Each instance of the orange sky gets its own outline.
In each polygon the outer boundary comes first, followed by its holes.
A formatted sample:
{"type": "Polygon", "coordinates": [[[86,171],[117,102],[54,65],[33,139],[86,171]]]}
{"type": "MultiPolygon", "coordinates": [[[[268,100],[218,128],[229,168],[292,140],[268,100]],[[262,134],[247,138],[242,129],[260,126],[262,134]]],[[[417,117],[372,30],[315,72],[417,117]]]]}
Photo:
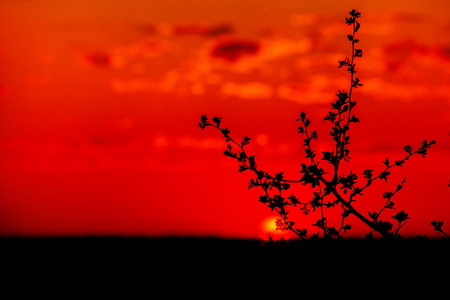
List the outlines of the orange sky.
{"type": "MultiPolygon", "coordinates": [[[[290,178],[297,178],[300,163],[304,161],[301,138],[297,133],[295,120],[302,111],[307,112],[319,133],[318,152],[330,146],[329,125],[322,121],[337,90],[348,88],[347,72],[337,68],[337,62],[350,54],[346,35],[350,33],[345,21],[348,11],[355,8],[362,12],[359,37],[364,56],[357,63],[358,76],[364,85],[355,91],[356,113],[361,122],[352,131],[352,161],[349,167],[359,175],[366,168],[381,170],[383,158],[399,159],[404,153],[402,147],[409,143],[417,148],[424,139],[437,141],[427,158],[414,157],[401,169],[396,169],[388,183],[378,183],[355,206],[365,212],[379,209],[383,192],[393,190],[404,177],[408,177],[404,189],[395,197],[396,207],[409,213],[411,218],[402,230],[405,235],[435,235],[429,221],[439,219],[450,225],[450,189],[446,187],[449,179],[450,123],[449,77],[450,69],[449,1],[373,1],[369,2],[353,1],[180,1],[77,1],[70,4],[55,0],[39,1],[1,1],[0,6],[0,208],[0,235],[108,235],[258,237],[261,222],[274,214],[258,202],[259,191],[246,189],[250,175],[237,173],[237,164],[222,155],[226,143],[212,130],[201,131],[197,125],[200,115],[219,116],[237,139],[245,135],[253,138],[249,148],[263,169],[273,172],[285,171],[290,178]]],[[[317,216],[300,216],[296,221],[313,232],[317,216]]],[[[354,218],[350,235],[361,236],[369,231],[354,218]]]]}

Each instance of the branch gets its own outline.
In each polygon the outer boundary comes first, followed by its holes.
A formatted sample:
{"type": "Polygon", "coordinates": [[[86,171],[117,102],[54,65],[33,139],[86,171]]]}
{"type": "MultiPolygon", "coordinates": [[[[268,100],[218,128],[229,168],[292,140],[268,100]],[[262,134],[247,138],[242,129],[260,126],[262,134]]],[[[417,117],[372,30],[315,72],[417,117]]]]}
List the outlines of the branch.
{"type": "Polygon", "coordinates": [[[285,210],[285,206],[289,206],[304,205],[305,207],[312,204],[299,202],[297,198],[293,196],[288,197],[290,203],[285,201],[286,199],[281,196],[281,191],[289,189],[290,185],[286,182],[299,182],[302,180],[283,180],[283,171],[273,176],[257,168],[254,156],[248,156],[245,151],[244,147],[249,144],[250,138],[244,137],[241,143],[239,143],[230,136],[230,132],[227,128],[223,128],[220,126],[221,118],[217,117],[212,118],[213,123],[209,122],[207,116],[203,115],[201,118],[199,125],[201,129],[203,129],[209,126],[214,127],[222,133],[227,142],[230,142],[238,147],[241,151],[235,152],[232,151],[233,147],[229,144],[223,154],[235,159],[240,163],[239,170],[241,173],[249,169],[257,175],[256,179],[250,179],[249,188],[259,186],[264,190],[265,196],[260,196],[260,202],[267,205],[272,211],[275,210],[281,217],[285,226],[282,228],[291,230],[295,234],[303,240],[306,236],[306,229],[293,229],[294,221],[289,221],[287,215],[289,211],[285,210]],[[277,195],[271,196],[268,191],[273,188],[277,188],[279,192],[277,195]]]}
{"type": "Polygon", "coordinates": [[[394,164],[390,164],[389,158],[386,158],[383,162],[387,167],[377,176],[373,178],[373,170],[367,169],[363,171],[363,176],[367,179],[367,183],[361,188],[357,187],[358,193],[362,195],[362,192],[374,182],[375,180],[380,179],[388,180],[388,177],[391,173],[388,171],[392,168],[397,167],[402,167],[405,162],[413,155],[419,154],[423,157],[425,157],[429,148],[436,143],[433,139],[429,144],[426,139],[422,142],[422,146],[415,151],[413,151],[410,145],[405,146],[404,149],[408,154],[406,157],[400,160],[395,160],[394,164]]]}

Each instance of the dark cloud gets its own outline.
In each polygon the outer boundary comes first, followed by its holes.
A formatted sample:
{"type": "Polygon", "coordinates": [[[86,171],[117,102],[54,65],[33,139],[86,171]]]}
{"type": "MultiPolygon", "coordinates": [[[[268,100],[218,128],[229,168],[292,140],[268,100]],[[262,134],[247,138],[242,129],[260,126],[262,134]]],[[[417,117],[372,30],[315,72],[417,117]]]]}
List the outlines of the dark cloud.
{"type": "Polygon", "coordinates": [[[240,59],[244,56],[249,55],[255,55],[260,51],[260,46],[257,42],[253,41],[237,40],[228,40],[230,41],[221,42],[213,48],[211,52],[211,56],[229,61],[234,62],[240,59]]]}
{"type": "Polygon", "coordinates": [[[109,54],[101,52],[95,52],[87,54],[85,56],[86,61],[90,64],[89,65],[96,67],[105,68],[112,66],[111,65],[111,58],[109,54]]]}

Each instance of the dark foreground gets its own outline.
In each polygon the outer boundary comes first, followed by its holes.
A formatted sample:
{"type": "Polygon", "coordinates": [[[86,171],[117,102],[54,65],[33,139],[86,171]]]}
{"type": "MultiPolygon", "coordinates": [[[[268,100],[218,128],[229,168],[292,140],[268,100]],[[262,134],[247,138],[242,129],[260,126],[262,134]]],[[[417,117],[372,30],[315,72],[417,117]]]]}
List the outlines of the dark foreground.
{"type": "Polygon", "coordinates": [[[410,276],[424,276],[432,280],[450,282],[450,240],[421,240],[409,239],[398,241],[368,240],[312,241],[290,241],[285,243],[265,244],[257,240],[240,240],[177,238],[152,239],[144,238],[36,238],[32,239],[2,238],[0,244],[2,273],[17,276],[30,276],[39,278],[44,274],[53,274],[53,280],[63,280],[74,277],[83,282],[88,277],[90,281],[98,282],[112,278],[137,278],[154,282],[158,280],[165,281],[212,282],[233,278],[262,278],[260,285],[265,285],[276,280],[282,282],[287,278],[307,277],[324,279],[344,277],[346,273],[361,278],[371,277],[389,282],[410,276]]]}
{"type": "Polygon", "coordinates": [[[179,263],[186,263],[203,265],[213,263],[230,262],[242,260],[253,261],[261,259],[268,262],[289,262],[294,264],[311,265],[357,265],[361,263],[374,263],[387,264],[391,263],[442,264],[450,262],[450,240],[438,239],[419,240],[415,239],[391,240],[393,241],[379,240],[350,239],[326,241],[320,240],[294,240],[268,243],[257,240],[202,238],[139,238],[90,237],[86,238],[0,238],[0,249],[3,254],[2,261],[45,262],[52,264],[59,262],[64,263],[134,263],[165,263],[172,265],[179,263]]]}

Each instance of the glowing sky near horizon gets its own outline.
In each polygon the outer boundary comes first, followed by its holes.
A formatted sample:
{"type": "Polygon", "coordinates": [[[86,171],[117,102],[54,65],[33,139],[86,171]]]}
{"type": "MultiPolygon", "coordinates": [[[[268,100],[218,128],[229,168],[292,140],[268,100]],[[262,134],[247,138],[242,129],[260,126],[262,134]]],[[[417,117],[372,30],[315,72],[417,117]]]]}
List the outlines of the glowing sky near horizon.
{"type": "MultiPolygon", "coordinates": [[[[347,166],[360,175],[365,168],[381,170],[383,158],[401,159],[406,143],[417,148],[424,139],[437,141],[426,159],[415,157],[394,172],[389,183],[378,182],[355,206],[364,212],[376,210],[383,204],[382,192],[393,190],[406,175],[405,188],[393,199],[398,209],[407,211],[411,218],[402,230],[404,235],[436,235],[429,224],[433,219],[444,220],[444,230],[450,223],[450,190],[447,186],[450,175],[450,25],[448,1],[415,2],[405,1],[294,1],[253,0],[191,1],[178,0],[156,1],[78,1],[70,4],[53,0],[37,1],[1,1],[0,10],[0,236],[23,235],[86,235],[205,236],[259,238],[261,222],[274,214],[258,202],[259,191],[246,189],[250,174],[240,174],[235,163],[221,154],[227,144],[216,131],[198,129],[199,115],[219,116],[237,139],[243,136],[252,137],[249,152],[256,155],[259,167],[272,172],[284,171],[290,179],[298,177],[299,164],[304,161],[301,138],[297,133],[295,120],[302,111],[308,113],[320,135],[315,150],[324,152],[330,145],[329,124],[322,122],[338,89],[349,89],[348,73],[337,68],[339,60],[349,56],[350,46],[346,37],[350,29],[344,22],[349,10],[355,8],[362,12],[361,27],[358,35],[364,55],[357,63],[358,76],[364,86],[355,91],[356,113],[361,122],[352,131],[352,162],[347,166]]],[[[295,222],[313,233],[317,215],[299,215],[295,222]]],[[[360,236],[369,232],[358,220],[352,218],[350,235],[360,236]]],[[[331,214],[330,221],[340,221],[331,214]]]]}

